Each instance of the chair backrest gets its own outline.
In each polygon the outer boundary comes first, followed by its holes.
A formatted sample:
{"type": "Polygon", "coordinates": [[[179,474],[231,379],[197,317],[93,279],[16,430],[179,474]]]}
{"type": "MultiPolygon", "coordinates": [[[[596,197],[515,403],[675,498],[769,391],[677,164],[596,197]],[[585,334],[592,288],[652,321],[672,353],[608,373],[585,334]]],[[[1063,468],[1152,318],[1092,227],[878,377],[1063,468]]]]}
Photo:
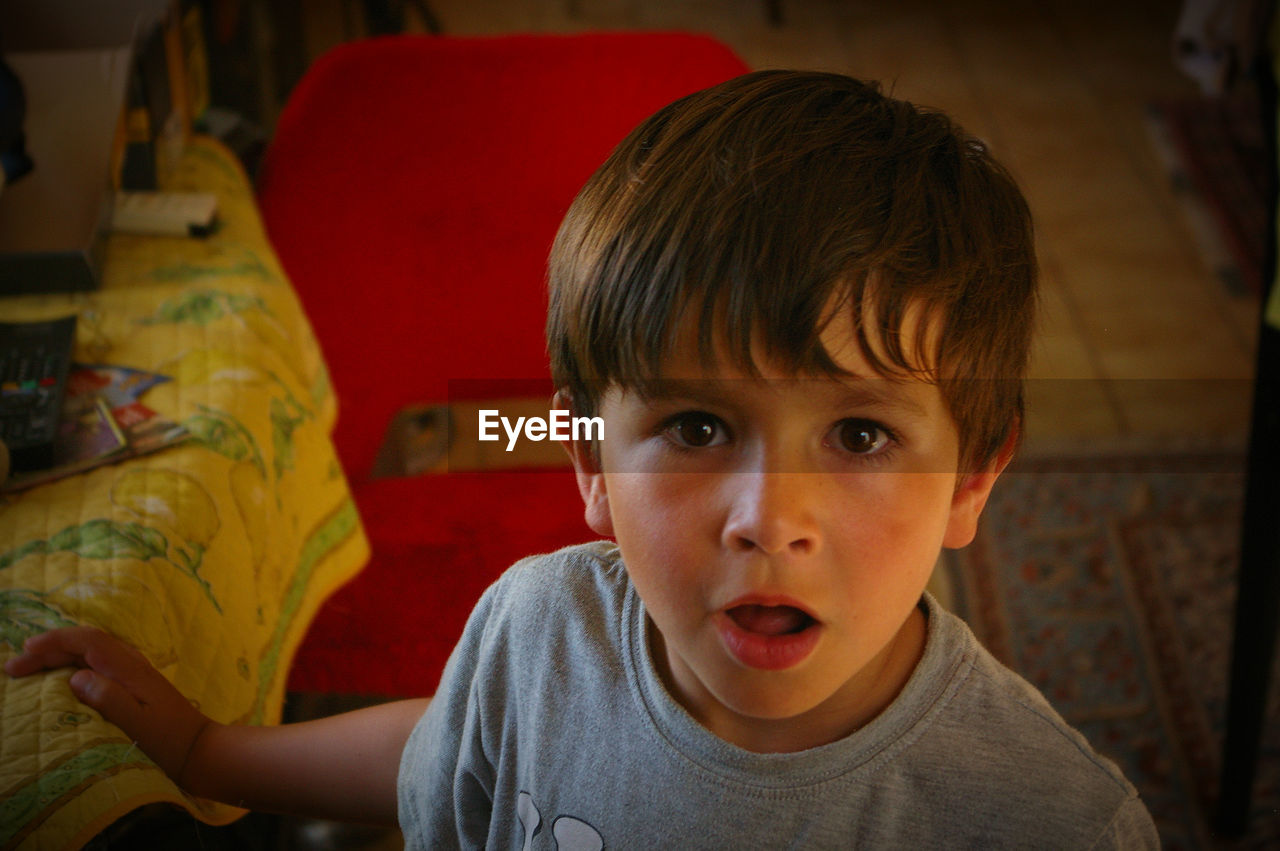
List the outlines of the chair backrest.
{"type": "Polygon", "coordinates": [[[405,404],[447,398],[449,379],[545,379],[548,367],[543,338],[546,257],[560,220],[581,185],[620,139],[644,117],[676,98],[749,70],[727,47],[709,38],[684,34],[597,33],[571,36],[514,36],[483,38],[387,37],[346,44],[320,58],[295,88],[281,116],[259,177],[259,196],[267,231],[305,306],[329,364],[341,411],[334,439],[349,475],[364,476],[390,417],[405,404]]]}

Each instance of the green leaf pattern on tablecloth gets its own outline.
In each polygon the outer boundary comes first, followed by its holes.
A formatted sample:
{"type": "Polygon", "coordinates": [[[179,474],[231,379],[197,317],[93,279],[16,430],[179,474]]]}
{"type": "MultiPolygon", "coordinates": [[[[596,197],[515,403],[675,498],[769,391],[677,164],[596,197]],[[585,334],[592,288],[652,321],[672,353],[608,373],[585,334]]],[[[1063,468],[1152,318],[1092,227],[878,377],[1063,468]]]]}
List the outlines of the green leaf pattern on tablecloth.
{"type": "Polygon", "coordinates": [[[150,523],[158,523],[171,530],[181,541],[181,545],[170,546],[172,542],[162,536],[166,552],[159,556],[196,580],[217,610],[222,611],[208,583],[198,572],[205,550],[216,535],[221,525],[216,504],[202,485],[186,473],[159,468],[133,468],[124,470],[113,483],[111,497],[113,504],[150,523]]]}
{"type": "Polygon", "coordinates": [[[332,393],[332,387],[327,367],[322,360],[312,381],[310,389],[310,398],[314,409],[321,409],[325,401],[332,393]]]}
{"type": "Polygon", "coordinates": [[[108,777],[126,767],[154,767],[154,763],[131,741],[97,743],[58,764],[24,787],[14,790],[6,799],[0,800],[0,842],[7,848],[12,847],[8,843],[21,828],[36,817],[51,801],[55,801],[90,782],[96,777],[108,777]]]}
{"type": "Polygon", "coordinates": [[[225,412],[207,405],[197,404],[200,412],[189,417],[182,423],[198,442],[207,448],[234,461],[249,459],[258,469],[264,478],[267,474],[266,465],[257,442],[250,431],[234,417],[225,412]]]}
{"type": "Polygon", "coordinates": [[[162,534],[153,529],[131,522],[120,522],[99,518],[79,525],[66,528],[47,540],[47,552],[67,551],[87,559],[131,558],[144,561],[154,558],[163,558],[168,549],[168,542],[162,534]]]}
{"type": "MultiPolygon", "coordinates": [[[[198,542],[186,541],[186,546],[172,546],[164,534],[154,529],[137,523],[98,518],[62,530],[45,540],[30,541],[12,550],[0,554],[0,568],[7,567],[28,556],[38,553],[70,552],[81,558],[94,560],[131,559],[146,561],[157,559],[167,562],[196,581],[217,610],[222,611],[208,583],[198,572],[205,546],[198,542]]],[[[0,611],[0,628],[3,624],[4,616],[0,611]]]]}
{"type": "MultiPolygon", "coordinates": [[[[290,354],[291,346],[287,334],[279,321],[261,297],[213,289],[201,289],[184,293],[161,304],[151,316],[137,320],[138,324],[148,325],[190,323],[203,327],[225,317],[235,316],[245,329],[268,348],[278,353],[286,365],[294,367],[290,354]]],[[[311,419],[314,415],[311,407],[300,402],[289,384],[272,370],[259,363],[253,367],[273,380],[284,396],[284,401],[293,409],[295,417],[311,419]]],[[[304,378],[295,371],[295,377],[318,405],[330,389],[328,378],[322,371],[308,388],[304,378]]]]}
{"type": "Polygon", "coordinates": [[[158,266],[150,271],[149,276],[154,281],[167,284],[178,283],[191,283],[201,279],[240,278],[251,277],[262,281],[279,282],[279,275],[267,265],[255,251],[245,248],[232,249],[224,247],[215,252],[214,256],[195,262],[189,260],[158,266]]]}
{"type": "MultiPolygon", "coordinates": [[[[285,471],[294,469],[295,463],[293,433],[306,420],[305,411],[298,415],[292,415],[285,403],[279,399],[272,399],[270,414],[275,455],[274,460],[274,469],[278,480],[285,471]]],[[[294,411],[300,410],[294,401],[294,411]]]]}
{"type": "Polygon", "coordinates": [[[61,612],[44,602],[45,594],[36,590],[19,588],[0,590],[0,644],[7,644],[15,650],[20,649],[24,641],[34,635],[59,627],[73,626],[74,622],[64,617],[61,612]]]}
{"type": "MultiPolygon", "coordinates": [[[[137,324],[146,325],[189,323],[204,326],[224,317],[254,310],[271,313],[265,302],[261,297],[211,289],[200,289],[186,292],[161,304],[152,315],[135,320],[137,324]]],[[[194,269],[188,269],[189,273],[194,274],[194,269]]]]}
{"type": "Polygon", "coordinates": [[[31,554],[44,552],[47,546],[46,540],[31,540],[20,546],[0,554],[0,569],[6,568],[31,554]]]}

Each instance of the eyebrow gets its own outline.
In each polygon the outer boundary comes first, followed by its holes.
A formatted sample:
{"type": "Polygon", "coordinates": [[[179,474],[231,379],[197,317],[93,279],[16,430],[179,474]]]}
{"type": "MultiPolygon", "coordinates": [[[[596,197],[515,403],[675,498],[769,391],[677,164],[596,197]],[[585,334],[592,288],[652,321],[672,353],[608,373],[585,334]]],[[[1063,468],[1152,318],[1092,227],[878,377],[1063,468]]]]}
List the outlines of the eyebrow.
{"type": "MultiPolygon", "coordinates": [[[[829,386],[834,380],[840,389],[833,392],[833,406],[842,408],[871,406],[922,419],[930,415],[920,403],[902,389],[922,382],[877,376],[873,377],[851,375],[846,378],[812,378],[778,379],[782,382],[820,382],[829,386]]],[[[648,405],[678,399],[727,404],[733,400],[722,388],[737,381],[758,382],[764,379],[673,379],[656,379],[637,388],[638,397],[648,405]]]]}
{"type": "Polygon", "coordinates": [[[837,403],[842,407],[858,407],[866,405],[887,409],[902,414],[922,419],[926,418],[930,415],[915,397],[904,389],[925,382],[879,377],[869,378],[856,375],[849,380],[840,380],[842,390],[837,403]]]}

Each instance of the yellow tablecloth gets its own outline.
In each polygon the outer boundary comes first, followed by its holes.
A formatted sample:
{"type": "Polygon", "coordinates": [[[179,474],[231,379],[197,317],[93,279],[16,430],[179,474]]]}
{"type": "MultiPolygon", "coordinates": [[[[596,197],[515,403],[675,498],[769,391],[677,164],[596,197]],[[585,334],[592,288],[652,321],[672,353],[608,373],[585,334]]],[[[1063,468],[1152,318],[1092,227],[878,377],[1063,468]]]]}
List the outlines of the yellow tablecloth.
{"type": "MultiPolygon", "coordinates": [[[[0,661],[9,657],[25,635],[64,622],[98,625],[137,646],[200,708],[218,721],[270,724],[280,719],[288,664],[320,602],[364,565],[369,549],[329,437],[337,413],[322,356],[295,295],[265,237],[248,180],[232,155],[215,141],[197,138],[190,144],[170,189],[215,192],[223,226],[207,240],[111,235],[101,289],[94,293],[0,299],[0,319],[30,319],[79,314],[76,360],[117,364],[163,373],[175,379],[145,393],[143,403],[189,428],[195,437],[182,445],[0,498],[0,661]]],[[[169,800],[211,824],[232,821],[240,811],[185,796],[115,727],[72,698],[66,669],[16,681],[0,674],[0,848],[76,848],[118,817],[144,804],[169,800]]]]}

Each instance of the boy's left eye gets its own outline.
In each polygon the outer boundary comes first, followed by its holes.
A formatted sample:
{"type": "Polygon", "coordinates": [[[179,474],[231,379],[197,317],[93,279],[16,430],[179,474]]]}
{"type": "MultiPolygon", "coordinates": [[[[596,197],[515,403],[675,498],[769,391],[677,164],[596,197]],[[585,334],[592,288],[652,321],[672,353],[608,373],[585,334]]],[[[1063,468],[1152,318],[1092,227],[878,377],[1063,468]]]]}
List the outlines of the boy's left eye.
{"type": "Polygon", "coordinates": [[[892,438],[884,428],[875,422],[867,419],[851,418],[842,420],[835,425],[833,437],[840,447],[849,452],[860,455],[869,455],[882,451],[890,442],[892,438]]]}

